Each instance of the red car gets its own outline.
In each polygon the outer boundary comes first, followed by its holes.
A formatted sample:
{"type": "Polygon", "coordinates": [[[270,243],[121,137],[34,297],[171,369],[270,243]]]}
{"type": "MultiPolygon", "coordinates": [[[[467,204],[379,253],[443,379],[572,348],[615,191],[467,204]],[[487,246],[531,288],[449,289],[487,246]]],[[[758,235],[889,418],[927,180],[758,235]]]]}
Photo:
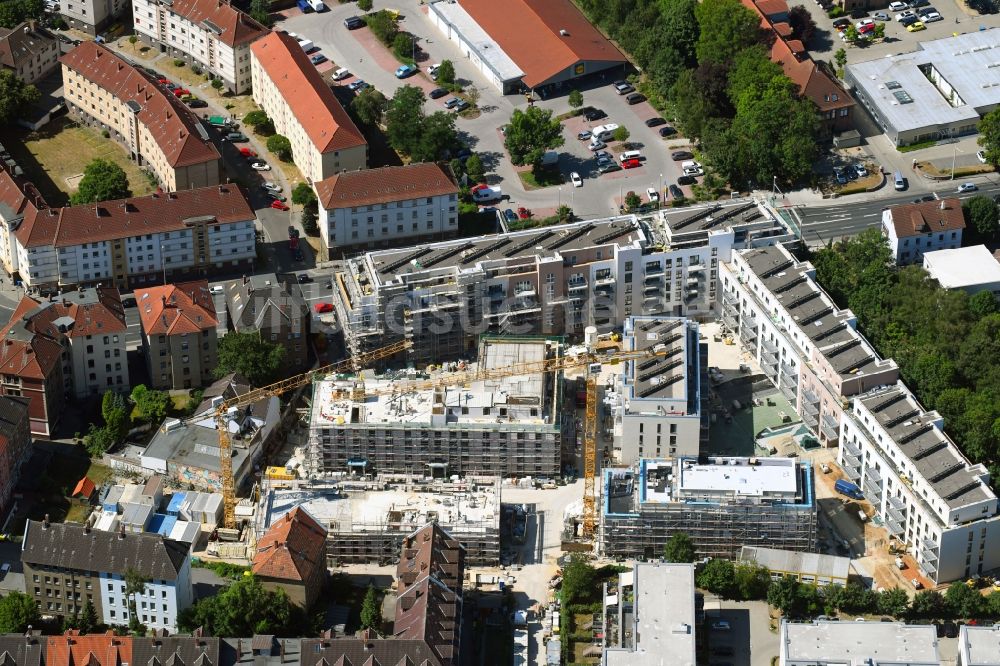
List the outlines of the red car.
{"type": "Polygon", "coordinates": [[[332,303],[327,302],[325,303],[317,303],[313,306],[316,313],[327,313],[333,311],[333,307],[332,303]]]}
{"type": "Polygon", "coordinates": [[[470,188],[470,193],[474,193],[479,191],[483,189],[487,189],[489,185],[483,184],[478,184],[470,188]]]}
{"type": "Polygon", "coordinates": [[[191,95],[190,90],[183,88],[179,87],[172,90],[177,97],[181,97],[185,95],[191,95]]]}
{"type": "Polygon", "coordinates": [[[641,166],[640,160],[636,159],[627,159],[622,162],[622,168],[627,169],[636,168],[641,166]]]}
{"type": "Polygon", "coordinates": [[[273,200],[270,205],[271,208],[280,210],[285,211],[289,211],[289,206],[282,202],[277,200],[273,200]]]}
{"type": "Polygon", "coordinates": [[[157,82],[164,85],[165,85],[171,82],[165,77],[161,76],[157,78],[157,82]]]}
{"type": "Polygon", "coordinates": [[[249,158],[256,157],[258,156],[256,152],[249,148],[240,148],[239,150],[242,156],[249,158]]]}

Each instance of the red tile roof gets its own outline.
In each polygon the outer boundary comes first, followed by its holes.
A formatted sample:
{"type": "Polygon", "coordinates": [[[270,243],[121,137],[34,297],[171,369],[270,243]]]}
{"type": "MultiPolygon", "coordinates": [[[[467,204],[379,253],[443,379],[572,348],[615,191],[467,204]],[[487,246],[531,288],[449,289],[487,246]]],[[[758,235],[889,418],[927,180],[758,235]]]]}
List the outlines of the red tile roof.
{"type": "Polygon", "coordinates": [[[788,4],[783,0],[758,0],[755,4],[760,14],[764,16],[773,16],[783,14],[787,14],[789,10],[788,4]]]}
{"type": "Polygon", "coordinates": [[[960,200],[956,198],[946,198],[938,201],[904,204],[891,207],[890,211],[891,219],[897,238],[920,236],[924,234],[965,229],[965,223],[960,200]]]}
{"type": "Polygon", "coordinates": [[[94,482],[85,476],[79,480],[70,496],[73,497],[82,497],[85,499],[89,499],[93,494],[96,489],[94,482]]]}
{"type": "Polygon", "coordinates": [[[174,0],[168,7],[171,12],[179,15],[200,27],[205,27],[206,22],[222,32],[210,29],[217,34],[220,41],[230,46],[242,45],[268,33],[269,29],[257,22],[247,14],[232,6],[229,2],[218,0],[174,0]]]}
{"type": "Polygon", "coordinates": [[[22,318],[29,312],[38,306],[38,302],[26,295],[18,304],[7,326],[0,330],[0,373],[41,380],[46,379],[59,362],[63,347],[57,339],[44,334],[36,334],[22,318]]]}
{"type": "Polygon", "coordinates": [[[854,106],[855,102],[847,91],[805,53],[804,48],[797,55],[792,45],[802,43],[795,40],[788,42],[776,37],[771,50],[771,60],[781,64],[786,76],[799,87],[799,94],[815,103],[821,113],[827,111],[854,106]]]}
{"type": "Polygon", "coordinates": [[[209,139],[198,118],[174,95],[117,55],[95,42],[86,41],[59,59],[61,63],[106,90],[122,101],[138,105],[138,120],[148,128],[171,167],[182,167],[220,159],[220,155],[209,139]]]}
{"type": "Polygon", "coordinates": [[[288,105],[296,118],[320,153],[366,145],[366,140],[341,105],[296,40],[283,33],[273,32],[251,45],[251,51],[288,105]]]}
{"type": "Polygon", "coordinates": [[[458,193],[458,186],[441,166],[435,163],[419,163],[405,166],[386,167],[340,173],[315,184],[320,204],[327,209],[369,205],[458,193]]]}
{"type": "Polygon", "coordinates": [[[327,531],[321,526],[302,508],[296,507],[271,526],[257,545],[257,552],[252,563],[252,571],[255,575],[275,579],[305,582],[312,580],[316,568],[326,568],[326,543],[327,531]]]}
{"type": "Polygon", "coordinates": [[[78,630],[67,631],[64,636],[50,636],[44,639],[46,643],[45,666],[123,666],[132,662],[132,642],[129,636],[116,636],[110,631],[104,634],[79,635],[78,630]]]}
{"type": "Polygon", "coordinates": [[[229,223],[255,219],[255,214],[245,192],[237,185],[228,184],[69,207],[41,211],[30,220],[26,218],[14,234],[24,247],[45,245],[72,246],[87,242],[105,241],[162,232],[186,229],[185,219],[212,215],[218,223],[229,223]]]}
{"type": "Polygon", "coordinates": [[[214,303],[210,293],[207,281],[196,281],[134,290],[143,330],[147,335],[172,335],[194,333],[215,328],[218,322],[215,315],[214,303]]]}
{"type": "Polygon", "coordinates": [[[490,36],[524,73],[523,82],[530,88],[538,86],[582,61],[611,62],[625,63],[626,59],[618,49],[596,29],[570,0],[509,0],[503,3],[492,0],[460,0],[460,5],[490,36]]]}

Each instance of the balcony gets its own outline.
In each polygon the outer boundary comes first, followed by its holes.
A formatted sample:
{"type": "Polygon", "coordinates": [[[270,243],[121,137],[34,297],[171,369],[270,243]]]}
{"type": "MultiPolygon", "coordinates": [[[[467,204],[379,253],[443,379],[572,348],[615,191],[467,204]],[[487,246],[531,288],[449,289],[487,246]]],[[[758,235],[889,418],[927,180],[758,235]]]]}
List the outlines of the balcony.
{"type": "Polygon", "coordinates": [[[534,287],[524,287],[520,288],[516,288],[514,293],[516,297],[531,297],[535,296],[537,292],[534,287]]]}
{"type": "Polygon", "coordinates": [[[905,531],[905,525],[903,521],[896,519],[892,516],[886,514],[884,523],[888,531],[895,536],[901,536],[905,531]]]}
{"type": "Polygon", "coordinates": [[[747,326],[744,321],[740,328],[740,336],[745,342],[749,343],[757,338],[757,331],[755,327],[747,326]]]}
{"type": "Polygon", "coordinates": [[[662,266],[655,266],[648,263],[644,268],[645,274],[648,279],[648,276],[661,275],[663,274],[663,270],[662,266]]]}
{"type": "Polygon", "coordinates": [[[793,367],[786,364],[781,364],[781,374],[796,381],[798,374],[797,369],[793,367]]]}
{"type": "Polygon", "coordinates": [[[653,284],[655,285],[646,285],[643,289],[644,293],[649,292],[654,292],[654,293],[662,291],[662,285],[653,284]]]}
{"type": "Polygon", "coordinates": [[[791,385],[783,384],[781,385],[780,390],[782,394],[790,403],[794,404],[796,397],[796,387],[791,385]]]}
{"type": "Polygon", "coordinates": [[[835,440],[839,438],[839,425],[834,418],[829,415],[824,415],[822,420],[821,431],[824,436],[829,440],[835,440]]]}
{"type": "Polygon", "coordinates": [[[762,346],[765,351],[771,353],[769,354],[776,355],[778,352],[778,348],[774,343],[767,339],[762,339],[762,346]]]}
{"type": "Polygon", "coordinates": [[[707,268],[705,264],[691,264],[687,266],[688,273],[689,272],[703,271],[707,268]]]}
{"type": "Polygon", "coordinates": [[[572,280],[567,282],[567,289],[571,291],[576,290],[586,289],[588,285],[587,281],[585,280],[572,280]]]}
{"type": "Polygon", "coordinates": [[[921,559],[925,562],[937,562],[939,558],[938,555],[938,550],[939,546],[937,542],[926,538],[921,542],[920,551],[921,559]]]}
{"type": "Polygon", "coordinates": [[[595,286],[612,285],[616,283],[617,279],[614,275],[609,274],[602,277],[597,277],[594,282],[595,286]]]}
{"type": "Polygon", "coordinates": [[[655,275],[648,275],[643,279],[646,284],[658,283],[662,285],[663,279],[662,273],[655,275]]]}

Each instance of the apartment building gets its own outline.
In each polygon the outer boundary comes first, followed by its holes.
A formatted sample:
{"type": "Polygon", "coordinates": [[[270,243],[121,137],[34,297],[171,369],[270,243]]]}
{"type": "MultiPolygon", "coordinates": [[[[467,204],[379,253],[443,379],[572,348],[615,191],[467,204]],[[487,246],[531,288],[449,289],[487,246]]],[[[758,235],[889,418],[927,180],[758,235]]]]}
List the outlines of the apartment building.
{"type": "Polygon", "coordinates": [[[15,398],[23,398],[28,402],[29,430],[34,435],[48,438],[53,435],[61,417],[65,404],[67,378],[72,376],[69,350],[64,347],[61,339],[42,333],[38,333],[25,321],[18,316],[31,310],[36,301],[26,298],[19,304],[10,323],[0,331],[0,395],[15,398]]]}
{"type": "Polygon", "coordinates": [[[963,625],[959,628],[957,666],[1000,666],[1000,625],[995,624],[991,626],[977,626],[963,625]]]}
{"type": "Polygon", "coordinates": [[[17,253],[11,230],[24,223],[33,224],[34,218],[39,212],[47,207],[45,200],[33,184],[21,177],[13,175],[5,163],[0,162],[0,262],[8,274],[13,276],[17,270],[17,253]]]}
{"type": "Polygon", "coordinates": [[[947,249],[955,249],[961,247],[965,222],[960,200],[955,197],[925,202],[903,204],[889,207],[882,212],[882,230],[897,265],[922,264],[924,255],[929,252],[947,249]]]}
{"type": "Polygon", "coordinates": [[[253,99],[272,121],[277,133],[288,138],[292,147],[292,159],[308,182],[316,183],[343,171],[356,171],[367,167],[368,147],[366,141],[298,42],[285,33],[273,32],[250,45],[253,99]]]}
{"type": "Polygon", "coordinates": [[[58,13],[67,23],[69,28],[79,30],[88,34],[96,36],[111,28],[127,14],[128,0],[60,0],[58,13]]]}
{"type": "Polygon", "coordinates": [[[778,654],[778,666],[841,666],[845,664],[897,664],[909,666],[940,666],[942,662],[938,650],[938,641],[935,627],[931,625],[908,625],[902,622],[840,622],[825,620],[815,620],[811,622],[791,622],[783,618],[779,629],[778,654]]]}
{"type": "Polygon", "coordinates": [[[29,401],[23,397],[11,397],[4,395],[0,397],[0,515],[6,516],[13,503],[13,493],[19,479],[21,467],[31,456],[32,441],[29,425],[29,401]]]}
{"type": "Polygon", "coordinates": [[[60,53],[59,42],[53,34],[39,27],[35,21],[26,21],[10,29],[0,27],[0,67],[12,71],[16,77],[29,84],[35,83],[47,76],[57,68],[60,53]]]}
{"type": "Polygon", "coordinates": [[[703,377],[707,364],[707,344],[700,343],[697,323],[682,318],[648,316],[632,316],[625,320],[623,349],[633,351],[645,350],[665,346],[666,354],[657,358],[625,363],[620,374],[616,375],[614,389],[605,393],[605,403],[610,405],[613,414],[614,460],[616,464],[628,466],[645,457],[699,456],[702,444],[707,444],[709,428],[708,412],[706,408],[707,392],[702,395],[702,387],[707,385],[703,377]]]}
{"type": "Polygon", "coordinates": [[[211,0],[132,0],[132,16],[136,35],[144,42],[173,58],[180,58],[190,64],[199,66],[207,73],[222,80],[227,90],[235,94],[247,93],[251,85],[250,62],[250,44],[270,31],[228,1],[211,0]]]}
{"type": "MultiPolygon", "coordinates": [[[[346,472],[366,475],[384,473],[448,478],[453,475],[486,475],[504,477],[554,477],[560,474],[561,444],[561,376],[540,372],[535,374],[458,382],[453,386],[407,391],[403,397],[395,394],[397,382],[405,383],[406,375],[391,374],[353,381],[330,378],[314,383],[306,466],[310,476],[346,472]]],[[[522,363],[538,363],[561,354],[561,344],[541,338],[508,340],[483,337],[478,356],[480,368],[499,369],[522,363]]]]}
{"type": "Polygon", "coordinates": [[[147,284],[162,284],[178,278],[207,276],[217,271],[229,272],[253,267],[256,258],[255,213],[244,190],[236,185],[219,185],[178,192],[163,193],[86,205],[43,209],[12,224],[12,229],[0,229],[0,235],[8,233],[16,255],[17,271],[24,284],[43,293],[54,292],[73,285],[113,284],[124,290],[147,284]]]}
{"type": "Polygon", "coordinates": [[[215,306],[206,281],[196,281],[135,290],[135,295],[142,328],[142,348],[145,356],[152,388],[161,390],[194,388],[211,383],[214,379],[214,370],[218,361],[215,306]]]}
{"type": "Polygon", "coordinates": [[[85,525],[66,523],[50,523],[47,519],[42,521],[29,520],[25,530],[21,559],[24,570],[25,592],[34,598],[41,613],[64,619],[82,611],[88,601],[94,605],[100,622],[110,625],[127,625],[129,621],[129,605],[125,590],[124,573],[132,568],[147,579],[145,593],[134,596],[137,619],[151,629],[177,630],[177,615],[193,602],[188,545],[153,534],[134,534],[102,532],[85,525]]]}
{"type": "Polygon", "coordinates": [[[319,218],[320,235],[327,256],[338,255],[348,250],[381,248],[439,241],[454,238],[458,230],[458,188],[449,170],[435,163],[419,163],[396,167],[388,167],[339,173],[314,184],[321,211],[319,218]]]}
{"type": "Polygon", "coordinates": [[[227,283],[224,288],[226,303],[228,330],[258,334],[264,339],[283,346],[285,350],[284,365],[290,369],[304,370],[308,363],[309,310],[304,300],[296,293],[292,293],[284,283],[278,280],[275,274],[257,274],[227,283]]]}
{"type": "Polygon", "coordinates": [[[693,564],[678,564],[659,562],[636,562],[632,571],[621,573],[614,582],[603,584],[604,643],[601,666],[696,666],[696,626],[698,622],[698,601],[695,588],[695,569],[693,564]]]}
{"type": "Polygon", "coordinates": [[[476,237],[402,249],[369,252],[347,261],[343,272],[334,276],[334,305],[343,328],[346,345],[353,355],[406,339],[413,343],[406,360],[419,364],[459,358],[475,349],[479,333],[503,334],[582,335],[588,325],[607,333],[628,316],[650,314],[697,317],[710,315],[716,300],[718,261],[728,261],[733,248],[753,247],[791,238],[791,233],[764,204],[737,202],[730,205],[672,211],[648,224],[630,215],[503,234],[476,237]]]}
{"type": "Polygon", "coordinates": [[[925,410],[901,382],[854,398],[850,412],[844,415],[838,461],[848,477],[858,484],[884,524],[891,538],[898,540],[913,556],[923,575],[937,584],[966,579],[1000,567],[1000,513],[996,496],[989,486],[989,472],[983,464],[972,465],[943,431],[943,419],[937,412],[925,410]]]}
{"type": "Polygon", "coordinates": [[[704,462],[692,457],[679,457],[672,460],[643,459],[631,468],[604,469],[599,547],[603,555],[613,558],[651,559],[660,555],[673,533],[682,532],[689,534],[699,557],[722,557],[735,560],[743,546],[765,546],[797,551],[814,550],[816,541],[817,520],[812,467],[793,458],[734,458],[713,457],[704,462]]]}
{"type": "Polygon", "coordinates": [[[327,577],[327,566],[326,549],[327,531],[304,508],[296,507],[270,526],[256,545],[256,552],[252,561],[252,571],[266,589],[282,589],[292,602],[307,610],[312,608],[323,592],[327,577]]]}
{"type": "Polygon", "coordinates": [[[194,113],[171,92],[161,85],[150,75],[96,42],[85,41],[61,58],[64,97],[71,116],[78,121],[108,132],[113,139],[124,146],[132,160],[153,174],[162,189],[171,192],[220,184],[224,178],[220,154],[210,140],[206,129],[194,113]]]}
{"type": "Polygon", "coordinates": [[[840,422],[849,397],[863,393],[873,388],[894,383],[900,374],[893,359],[881,359],[866,339],[856,330],[857,320],[852,311],[839,309],[815,281],[815,269],[810,263],[797,261],[783,245],[737,252],[721,268],[721,314],[723,323],[760,365],[766,377],[793,405],[807,427],[827,446],[836,446],[840,433],[840,422]]]}

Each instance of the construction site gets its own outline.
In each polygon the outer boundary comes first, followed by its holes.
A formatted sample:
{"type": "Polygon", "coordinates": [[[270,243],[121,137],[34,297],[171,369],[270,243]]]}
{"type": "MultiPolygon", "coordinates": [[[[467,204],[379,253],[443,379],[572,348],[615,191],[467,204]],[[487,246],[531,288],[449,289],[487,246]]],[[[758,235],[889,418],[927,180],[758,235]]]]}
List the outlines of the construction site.
{"type": "Polygon", "coordinates": [[[796,551],[813,551],[817,545],[817,521],[812,467],[793,458],[709,458],[707,463],[699,463],[696,457],[680,457],[672,460],[643,459],[633,468],[604,469],[600,547],[605,556],[618,559],[637,558],[648,559],[659,556],[673,534],[683,532],[689,535],[700,556],[735,559],[743,546],[761,546],[796,551]]]}
{"type": "Polygon", "coordinates": [[[561,447],[561,372],[539,372],[527,375],[504,376],[503,369],[516,364],[537,363],[559,358],[563,345],[557,338],[481,338],[478,365],[456,362],[422,375],[409,371],[384,374],[325,378],[314,382],[306,460],[307,477],[318,481],[345,473],[366,477],[387,473],[445,479],[455,476],[486,475],[505,477],[554,477],[559,474],[561,447]],[[465,381],[475,369],[496,370],[492,378],[465,381]],[[447,385],[448,372],[455,372],[456,384],[447,385]]]}
{"type": "Polygon", "coordinates": [[[500,558],[500,483],[497,477],[470,477],[462,479],[434,480],[388,475],[369,480],[359,479],[344,475],[340,480],[319,482],[291,481],[263,484],[254,530],[258,539],[278,520],[296,507],[302,507],[327,530],[327,565],[332,566],[353,563],[372,563],[387,564],[397,561],[403,538],[430,522],[436,522],[466,547],[466,562],[477,565],[497,566],[500,558]]]}

